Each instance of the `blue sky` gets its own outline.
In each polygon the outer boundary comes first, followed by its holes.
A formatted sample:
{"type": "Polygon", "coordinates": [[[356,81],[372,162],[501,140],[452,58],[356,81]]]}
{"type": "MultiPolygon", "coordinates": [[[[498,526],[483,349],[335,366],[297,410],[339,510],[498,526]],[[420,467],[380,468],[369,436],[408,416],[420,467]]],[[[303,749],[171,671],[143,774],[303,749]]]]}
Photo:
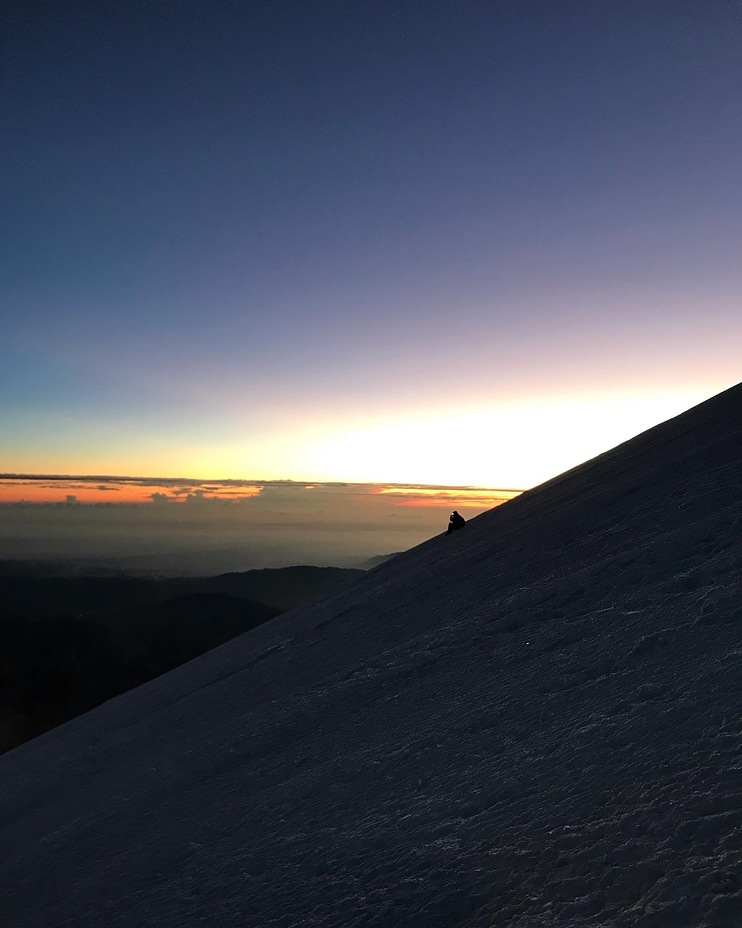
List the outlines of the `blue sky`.
{"type": "Polygon", "coordinates": [[[416,482],[525,486],[539,481],[738,381],[742,345],[740,197],[742,40],[733,4],[533,2],[136,3],[11,6],[4,16],[3,119],[10,144],[2,191],[8,246],[0,255],[4,332],[0,350],[0,469],[9,472],[99,473],[416,482]],[[453,435],[469,452],[453,453],[453,435]]]}

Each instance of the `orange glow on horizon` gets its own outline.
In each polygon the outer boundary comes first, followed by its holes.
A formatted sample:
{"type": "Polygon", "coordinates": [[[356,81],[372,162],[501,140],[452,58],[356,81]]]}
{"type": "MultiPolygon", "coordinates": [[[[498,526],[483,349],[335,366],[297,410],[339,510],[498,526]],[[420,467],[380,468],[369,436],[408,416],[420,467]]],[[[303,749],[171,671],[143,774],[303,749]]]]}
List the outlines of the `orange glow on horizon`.
{"type": "Polygon", "coordinates": [[[375,492],[381,495],[397,497],[396,505],[407,507],[428,507],[474,509],[490,509],[518,496],[523,490],[507,489],[460,488],[438,488],[422,487],[418,488],[398,487],[379,487],[375,492]]]}
{"type": "Polygon", "coordinates": [[[456,496],[451,496],[450,498],[428,499],[415,499],[401,500],[395,504],[400,507],[413,508],[438,508],[450,510],[455,509],[463,510],[468,509],[484,510],[494,508],[506,502],[511,498],[496,497],[475,499],[462,499],[456,496]]]}
{"type": "MultiPolygon", "coordinates": [[[[153,504],[182,505],[189,502],[210,501],[233,503],[260,496],[271,483],[261,484],[235,481],[143,478],[15,475],[0,477],[0,504],[99,505],[149,505],[153,504]]],[[[421,486],[386,484],[344,484],[342,490],[371,501],[374,497],[383,499],[393,507],[431,508],[490,509],[520,494],[523,490],[449,486],[421,486]]],[[[295,491],[330,490],[334,484],[288,482],[295,491]]]]}
{"type": "Polygon", "coordinates": [[[147,493],[147,487],[129,486],[104,491],[95,485],[87,486],[77,484],[72,481],[60,482],[58,486],[51,482],[41,481],[14,481],[8,483],[0,482],[0,503],[34,503],[38,504],[77,503],[83,504],[106,503],[121,503],[126,504],[151,502],[151,491],[147,493]]]}
{"type": "Polygon", "coordinates": [[[150,504],[156,500],[174,504],[183,504],[189,499],[201,496],[209,499],[238,500],[259,495],[263,487],[249,485],[232,487],[206,481],[192,484],[175,481],[165,483],[130,480],[119,478],[89,482],[83,478],[68,477],[32,478],[0,478],[0,503],[13,504],[25,503],[82,505],[101,504],[150,504]]]}

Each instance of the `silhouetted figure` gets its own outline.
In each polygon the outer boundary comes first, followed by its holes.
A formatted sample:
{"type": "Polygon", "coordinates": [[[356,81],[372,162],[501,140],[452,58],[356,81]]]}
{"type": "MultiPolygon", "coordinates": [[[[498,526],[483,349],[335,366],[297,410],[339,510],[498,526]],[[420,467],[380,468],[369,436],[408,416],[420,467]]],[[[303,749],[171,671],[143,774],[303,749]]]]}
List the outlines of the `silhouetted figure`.
{"type": "Polygon", "coordinates": [[[449,519],[448,528],[446,532],[447,535],[464,527],[466,523],[465,519],[456,511],[453,511],[449,519]]]}

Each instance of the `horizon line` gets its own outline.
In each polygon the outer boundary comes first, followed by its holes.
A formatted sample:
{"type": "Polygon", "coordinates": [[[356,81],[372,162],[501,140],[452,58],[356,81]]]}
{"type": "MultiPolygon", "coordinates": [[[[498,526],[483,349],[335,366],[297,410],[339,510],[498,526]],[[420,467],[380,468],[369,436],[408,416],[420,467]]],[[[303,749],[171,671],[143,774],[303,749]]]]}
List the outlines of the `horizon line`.
{"type": "Polygon", "coordinates": [[[262,479],[232,478],[157,477],[102,474],[44,474],[0,473],[0,480],[57,481],[70,480],[100,482],[138,483],[149,485],[170,484],[174,483],[197,485],[207,483],[240,486],[265,486],[276,485],[362,487],[366,486],[414,489],[426,489],[485,490],[519,494],[525,492],[525,488],[506,488],[480,485],[415,483],[384,481],[300,480],[289,478],[262,479]]]}

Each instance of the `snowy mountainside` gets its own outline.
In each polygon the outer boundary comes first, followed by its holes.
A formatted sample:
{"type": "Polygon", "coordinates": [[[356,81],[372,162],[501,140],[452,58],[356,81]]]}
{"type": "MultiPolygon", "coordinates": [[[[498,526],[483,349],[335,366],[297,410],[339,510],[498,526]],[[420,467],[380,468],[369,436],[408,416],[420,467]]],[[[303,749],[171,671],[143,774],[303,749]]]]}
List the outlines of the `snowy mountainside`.
{"type": "Polygon", "coordinates": [[[323,602],[290,612],[0,758],[0,918],[6,928],[121,926],[476,926],[733,926],[742,918],[742,384],[574,470],[470,522],[460,533],[438,537],[393,558],[323,602]]]}

